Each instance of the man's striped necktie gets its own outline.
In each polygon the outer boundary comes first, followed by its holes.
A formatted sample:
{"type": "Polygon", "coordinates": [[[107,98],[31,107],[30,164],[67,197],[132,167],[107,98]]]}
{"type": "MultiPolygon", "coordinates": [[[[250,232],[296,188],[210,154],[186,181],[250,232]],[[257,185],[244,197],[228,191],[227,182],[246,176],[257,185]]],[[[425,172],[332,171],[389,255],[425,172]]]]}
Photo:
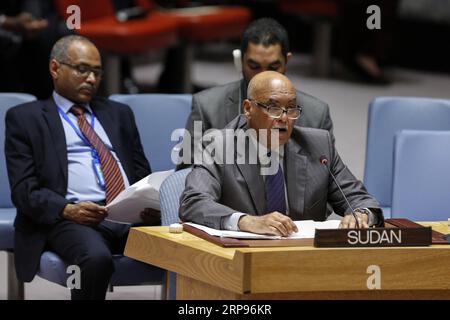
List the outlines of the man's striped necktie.
{"type": "Polygon", "coordinates": [[[105,182],[106,204],[110,203],[125,187],[121,172],[116,160],[110,151],[87,121],[84,115],[86,109],[81,106],[75,105],[69,110],[77,117],[79,128],[83,134],[90,143],[92,147],[96,150],[99,157],[102,170],[105,182]]]}

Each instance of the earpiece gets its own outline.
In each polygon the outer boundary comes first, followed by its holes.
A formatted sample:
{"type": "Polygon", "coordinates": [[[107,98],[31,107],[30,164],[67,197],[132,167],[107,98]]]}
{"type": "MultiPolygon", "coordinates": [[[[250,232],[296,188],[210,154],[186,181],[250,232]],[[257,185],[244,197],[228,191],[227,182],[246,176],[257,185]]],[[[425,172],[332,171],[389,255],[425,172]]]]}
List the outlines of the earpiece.
{"type": "Polygon", "coordinates": [[[241,53],[240,49],[236,49],[232,52],[234,64],[237,71],[239,75],[242,74],[242,66],[241,53]]]}

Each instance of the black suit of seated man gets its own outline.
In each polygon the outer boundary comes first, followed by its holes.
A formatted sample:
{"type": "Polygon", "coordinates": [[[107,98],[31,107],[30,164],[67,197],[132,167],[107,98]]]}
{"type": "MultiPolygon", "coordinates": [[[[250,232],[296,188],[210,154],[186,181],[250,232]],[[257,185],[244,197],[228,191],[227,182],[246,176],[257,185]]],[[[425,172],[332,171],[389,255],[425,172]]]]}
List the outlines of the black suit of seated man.
{"type": "Polygon", "coordinates": [[[122,253],[128,233],[129,226],[107,221],[106,197],[152,173],[144,154],[132,111],[128,106],[108,100],[94,97],[102,76],[101,59],[99,52],[93,43],[86,38],[72,35],[60,39],[53,47],[49,67],[55,90],[48,100],[28,103],[9,109],[6,118],[6,136],[5,147],[8,172],[13,202],[17,209],[15,225],[15,254],[17,275],[23,282],[31,281],[37,272],[41,255],[44,250],[55,251],[67,264],[79,266],[81,271],[81,289],[71,289],[72,299],[104,299],[110,278],[114,270],[112,253],[122,253]],[[104,146],[102,155],[90,144],[80,126],[83,117],[88,125],[92,127],[104,146]],[[110,181],[120,181],[120,188],[116,190],[111,189],[110,181]],[[75,115],[73,105],[77,105],[82,111],[81,115],[75,115]],[[104,159],[110,159],[107,165],[104,159]]]}

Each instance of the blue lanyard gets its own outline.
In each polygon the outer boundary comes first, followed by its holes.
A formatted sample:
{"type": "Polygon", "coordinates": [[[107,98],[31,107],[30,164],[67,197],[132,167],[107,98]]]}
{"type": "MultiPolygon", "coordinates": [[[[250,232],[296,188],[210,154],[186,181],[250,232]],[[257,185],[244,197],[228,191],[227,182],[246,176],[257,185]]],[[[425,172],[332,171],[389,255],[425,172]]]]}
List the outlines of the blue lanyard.
{"type": "MultiPolygon", "coordinates": [[[[68,124],[72,127],[75,132],[82,140],[87,145],[91,147],[91,149],[93,149],[95,150],[91,144],[82,133],[74,124],[64,111],[58,106],[58,110],[61,115],[68,124]]],[[[93,130],[94,128],[95,122],[95,118],[93,114],[91,116],[91,126],[93,130]]]]}
{"type": "MultiPolygon", "coordinates": [[[[91,148],[91,153],[93,158],[92,161],[93,169],[97,179],[99,186],[105,191],[105,181],[104,176],[102,171],[100,159],[96,149],[92,145],[86,138],[79,129],[74,124],[64,111],[58,106],[58,110],[61,115],[68,124],[72,127],[75,132],[82,140],[85,144],[91,148]]],[[[91,126],[94,130],[95,120],[94,113],[91,116],[91,126]]]]}

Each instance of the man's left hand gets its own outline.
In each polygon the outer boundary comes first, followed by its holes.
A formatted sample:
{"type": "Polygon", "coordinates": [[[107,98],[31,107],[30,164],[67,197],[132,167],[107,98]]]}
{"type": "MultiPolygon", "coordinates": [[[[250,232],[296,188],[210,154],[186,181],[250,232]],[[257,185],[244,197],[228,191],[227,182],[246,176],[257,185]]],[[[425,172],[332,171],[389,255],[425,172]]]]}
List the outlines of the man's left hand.
{"type": "Polygon", "coordinates": [[[161,211],[150,208],[145,208],[140,214],[141,219],[142,219],[145,224],[145,225],[154,226],[160,226],[161,224],[161,211]]]}
{"type": "MultiPolygon", "coordinates": [[[[349,229],[356,228],[356,223],[355,219],[352,214],[347,214],[341,221],[339,228],[345,229],[349,229]]],[[[355,215],[358,220],[359,227],[362,228],[369,228],[369,219],[368,215],[360,212],[355,212],[355,215]]]]}

